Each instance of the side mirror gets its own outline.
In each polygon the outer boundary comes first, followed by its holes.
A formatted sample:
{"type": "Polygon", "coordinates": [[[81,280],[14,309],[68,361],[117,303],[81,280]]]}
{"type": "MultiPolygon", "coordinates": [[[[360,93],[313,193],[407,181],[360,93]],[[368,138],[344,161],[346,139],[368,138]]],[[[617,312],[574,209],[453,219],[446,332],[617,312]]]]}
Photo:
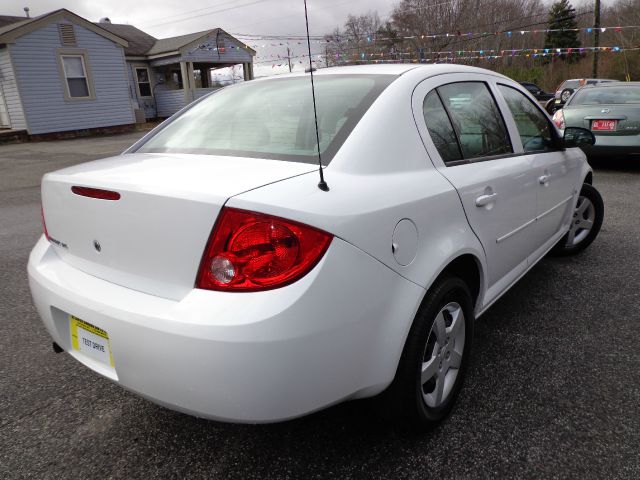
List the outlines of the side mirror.
{"type": "Polygon", "coordinates": [[[563,144],[565,148],[580,147],[584,147],[594,145],[596,141],[595,137],[591,131],[583,128],[577,127],[567,127],[564,131],[563,144]]]}

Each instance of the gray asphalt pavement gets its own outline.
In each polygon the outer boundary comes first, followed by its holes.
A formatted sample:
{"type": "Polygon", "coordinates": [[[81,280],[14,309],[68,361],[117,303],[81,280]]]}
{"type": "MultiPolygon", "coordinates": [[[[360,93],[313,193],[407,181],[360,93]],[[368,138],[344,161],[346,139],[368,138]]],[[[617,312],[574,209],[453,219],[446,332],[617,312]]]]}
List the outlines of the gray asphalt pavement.
{"type": "Polygon", "coordinates": [[[606,165],[596,171],[595,184],[604,196],[607,214],[600,236],[588,250],[577,257],[544,259],[477,323],[474,361],[460,399],[449,420],[428,435],[410,435],[391,428],[373,417],[368,402],[350,402],[295,421],[270,426],[229,425],[198,419],[165,409],[128,393],[75,362],[67,354],[55,354],[30,299],[26,274],[27,255],[41,232],[38,179],[46,171],[120,152],[141,134],[120,136],[0,146],[0,478],[439,478],[640,478],[640,214],[640,165],[606,165]]]}

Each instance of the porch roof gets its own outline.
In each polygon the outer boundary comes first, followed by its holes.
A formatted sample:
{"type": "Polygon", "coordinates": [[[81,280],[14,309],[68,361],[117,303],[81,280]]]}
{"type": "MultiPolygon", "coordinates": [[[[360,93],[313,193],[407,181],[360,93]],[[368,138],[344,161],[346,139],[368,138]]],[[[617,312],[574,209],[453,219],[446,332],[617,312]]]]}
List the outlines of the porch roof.
{"type": "Polygon", "coordinates": [[[157,58],[164,55],[174,55],[184,47],[189,45],[200,39],[214,35],[218,35],[223,36],[239,46],[244,50],[249,52],[255,56],[255,51],[234,37],[230,35],[223,30],[218,28],[177,36],[161,39],[157,39],[132,25],[105,23],[96,23],[102,28],[129,41],[129,47],[125,49],[125,55],[140,57],[140,56],[157,58]]]}
{"type": "Polygon", "coordinates": [[[173,37],[162,39],[158,39],[147,53],[149,55],[156,55],[164,53],[173,52],[211,33],[217,33],[220,29],[216,28],[211,30],[204,31],[173,37]]]}

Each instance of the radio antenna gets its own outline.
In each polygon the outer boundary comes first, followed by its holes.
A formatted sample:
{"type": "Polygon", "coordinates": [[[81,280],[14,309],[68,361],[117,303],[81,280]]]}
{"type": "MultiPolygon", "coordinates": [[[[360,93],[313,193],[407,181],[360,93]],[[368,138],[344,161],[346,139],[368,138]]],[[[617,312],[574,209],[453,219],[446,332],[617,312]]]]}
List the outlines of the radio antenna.
{"type": "Polygon", "coordinates": [[[313,105],[317,146],[318,160],[320,180],[318,184],[319,189],[326,192],[329,191],[329,187],[324,178],[319,139],[319,135],[317,115],[317,111],[315,93],[313,73],[314,69],[312,64],[312,60],[310,42],[309,27],[307,7],[307,1],[304,0],[306,29],[309,59],[309,71],[311,78],[313,105]]]}

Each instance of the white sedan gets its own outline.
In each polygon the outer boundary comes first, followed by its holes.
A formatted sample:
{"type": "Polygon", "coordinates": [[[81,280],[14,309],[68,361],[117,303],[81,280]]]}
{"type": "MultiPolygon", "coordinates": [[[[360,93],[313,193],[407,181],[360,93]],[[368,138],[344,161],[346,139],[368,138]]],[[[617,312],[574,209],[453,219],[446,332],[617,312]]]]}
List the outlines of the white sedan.
{"type": "Polygon", "coordinates": [[[446,416],[458,394],[469,358],[474,321],[550,250],[562,255],[580,252],[595,239],[603,219],[603,201],[592,185],[592,173],[579,146],[594,142],[590,131],[568,127],[563,138],[534,99],[515,81],[490,71],[457,65],[381,65],[327,69],[315,73],[318,137],[316,132],[309,74],[293,74],[231,86],[198,101],[157,128],[121,155],[46,174],[42,182],[44,234],[31,253],[28,269],[33,299],[57,351],[66,351],[80,363],[129,390],[162,405],[198,416],[234,422],[273,422],[304,415],[342,401],[379,395],[388,411],[417,427],[430,427],[446,416]],[[319,188],[318,153],[329,189],[319,188]]]}

